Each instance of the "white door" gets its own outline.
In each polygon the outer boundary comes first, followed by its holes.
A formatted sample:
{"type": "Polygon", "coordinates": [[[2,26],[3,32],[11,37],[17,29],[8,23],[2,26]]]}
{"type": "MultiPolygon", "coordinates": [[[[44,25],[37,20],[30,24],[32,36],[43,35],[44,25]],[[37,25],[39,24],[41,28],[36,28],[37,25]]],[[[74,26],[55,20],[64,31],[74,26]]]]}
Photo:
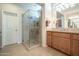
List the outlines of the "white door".
{"type": "Polygon", "coordinates": [[[4,22],[5,20],[4,24],[5,28],[4,27],[5,31],[5,35],[4,33],[5,37],[5,45],[13,44],[18,42],[19,36],[19,31],[18,33],[19,27],[19,21],[17,15],[18,14],[14,14],[5,12],[4,15],[4,22]]]}

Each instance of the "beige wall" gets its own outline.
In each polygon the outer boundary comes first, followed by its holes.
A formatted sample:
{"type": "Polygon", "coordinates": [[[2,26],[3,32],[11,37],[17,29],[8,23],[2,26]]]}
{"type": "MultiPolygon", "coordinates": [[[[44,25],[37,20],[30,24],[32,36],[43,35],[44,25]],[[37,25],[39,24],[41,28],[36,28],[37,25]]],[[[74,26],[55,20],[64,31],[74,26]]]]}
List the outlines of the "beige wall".
{"type": "Polygon", "coordinates": [[[51,4],[50,3],[46,3],[45,6],[45,20],[50,22],[47,27],[47,29],[51,29],[52,27],[52,11],[51,4]]]}
{"type": "Polygon", "coordinates": [[[45,5],[43,5],[42,8],[42,19],[41,24],[42,22],[41,26],[42,26],[41,30],[42,34],[42,46],[45,47],[46,47],[46,31],[45,18],[45,5]]]}
{"type": "Polygon", "coordinates": [[[43,8],[42,11],[42,45],[43,47],[47,47],[46,42],[47,36],[46,35],[46,31],[51,29],[54,28],[55,28],[56,16],[55,5],[54,4],[46,3],[48,4],[44,4],[46,5],[41,8],[43,8]],[[46,20],[50,21],[49,26],[47,28],[46,25],[46,20]]]}
{"type": "Polygon", "coordinates": [[[56,16],[55,4],[53,3],[50,3],[46,4],[45,8],[46,6],[45,11],[45,18],[48,18],[46,20],[50,21],[49,26],[46,28],[49,30],[53,28],[56,28],[55,23],[56,25],[56,19],[57,21],[56,16]]]}

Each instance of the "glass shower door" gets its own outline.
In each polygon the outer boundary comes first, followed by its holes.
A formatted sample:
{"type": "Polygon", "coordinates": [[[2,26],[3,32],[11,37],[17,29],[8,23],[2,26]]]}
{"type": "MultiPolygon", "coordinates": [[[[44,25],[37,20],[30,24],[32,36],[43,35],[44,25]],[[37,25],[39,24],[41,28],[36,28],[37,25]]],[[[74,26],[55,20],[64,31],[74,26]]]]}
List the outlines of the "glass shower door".
{"type": "MultiPolygon", "coordinates": [[[[35,7],[37,6],[34,6],[38,4],[33,5],[33,4],[30,6],[31,8],[32,9],[28,8],[27,13],[26,11],[23,15],[23,23],[22,21],[23,25],[22,27],[23,27],[22,33],[23,31],[23,37],[22,35],[23,39],[23,42],[24,46],[28,47],[29,48],[36,47],[34,46],[39,46],[40,44],[40,22],[41,12],[41,8],[40,10],[36,10],[35,7]]],[[[39,7],[40,7],[40,6],[39,5],[39,7]]]]}
{"type": "Polygon", "coordinates": [[[30,45],[29,36],[29,20],[26,13],[24,13],[22,17],[23,17],[22,24],[22,41],[24,46],[28,48],[30,47],[29,43],[30,45]]]}
{"type": "Polygon", "coordinates": [[[30,37],[29,36],[30,42],[30,47],[32,47],[40,44],[40,40],[39,42],[40,38],[40,23],[39,19],[35,18],[37,19],[32,20],[34,19],[31,19],[29,27],[30,27],[29,31],[29,35],[30,37]]]}

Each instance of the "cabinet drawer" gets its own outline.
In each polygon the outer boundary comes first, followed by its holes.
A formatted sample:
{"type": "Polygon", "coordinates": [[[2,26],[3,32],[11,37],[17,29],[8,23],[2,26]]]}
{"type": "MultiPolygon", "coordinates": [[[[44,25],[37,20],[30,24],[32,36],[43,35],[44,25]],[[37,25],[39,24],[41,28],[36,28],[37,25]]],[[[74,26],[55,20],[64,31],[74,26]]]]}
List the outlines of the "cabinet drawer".
{"type": "Polygon", "coordinates": [[[56,36],[64,38],[70,38],[70,34],[64,33],[53,33],[54,36],[56,36]]]}
{"type": "Polygon", "coordinates": [[[74,39],[75,39],[79,40],[79,34],[72,34],[71,38],[74,39]]]}

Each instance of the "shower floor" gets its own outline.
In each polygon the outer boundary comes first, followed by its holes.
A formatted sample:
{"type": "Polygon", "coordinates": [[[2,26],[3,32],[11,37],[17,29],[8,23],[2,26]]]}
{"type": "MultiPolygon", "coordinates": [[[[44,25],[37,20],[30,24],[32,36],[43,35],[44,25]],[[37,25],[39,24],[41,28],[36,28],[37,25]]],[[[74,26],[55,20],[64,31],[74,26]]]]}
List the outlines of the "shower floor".
{"type": "Polygon", "coordinates": [[[41,45],[40,44],[38,40],[32,39],[30,40],[25,41],[27,42],[23,42],[24,46],[28,48],[32,48],[33,47],[41,45]]]}

